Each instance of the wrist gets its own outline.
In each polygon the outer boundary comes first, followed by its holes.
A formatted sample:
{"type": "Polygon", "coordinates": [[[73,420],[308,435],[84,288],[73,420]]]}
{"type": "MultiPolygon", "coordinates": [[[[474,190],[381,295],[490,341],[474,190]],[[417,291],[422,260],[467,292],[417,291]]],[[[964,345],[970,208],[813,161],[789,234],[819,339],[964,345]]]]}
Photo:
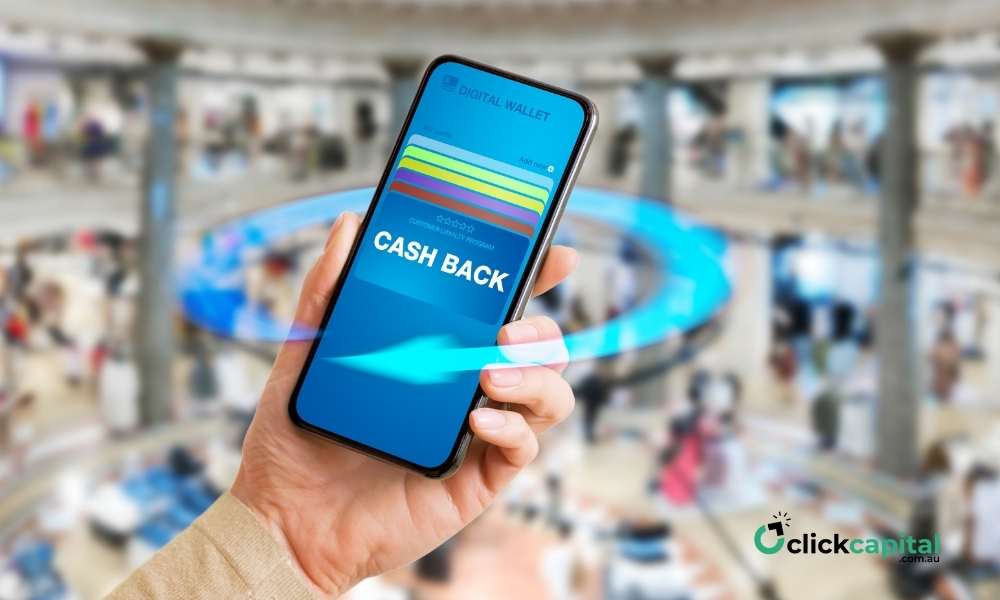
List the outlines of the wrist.
{"type": "Polygon", "coordinates": [[[312,569],[303,559],[303,554],[293,541],[299,538],[294,532],[298,528],[294,524],[295,519],[290,519],[288,507],[258,492],[257,487],[246,482],[241,471],[229,492],[248,509],[287,556],[289,564],[306,583],[316,598],[337,598],[353,586],[354,582],[351,577],[341,573],[327,565],[321,570],[312,569]]]}

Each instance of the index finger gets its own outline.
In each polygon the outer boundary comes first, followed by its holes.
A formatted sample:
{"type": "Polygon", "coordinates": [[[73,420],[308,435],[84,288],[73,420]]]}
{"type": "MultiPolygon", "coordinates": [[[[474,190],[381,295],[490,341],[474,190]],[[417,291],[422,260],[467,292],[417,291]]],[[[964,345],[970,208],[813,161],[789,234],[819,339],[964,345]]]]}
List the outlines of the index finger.
{"type": "Polygon", "coordinates": [[[315,328],[319,327],[337,281],[340,277],[355,238],[358,234],[360,227],[360,218],[352,212],[343,212],[332,227],[322,253],[304,280],[295,317],[296,327],[315,328]]]}
{"type": "Polygon", "coordinates": [[[579,256],[576,250],[567,246],[553,244],[550,248],[537,278],[531,296],[541,295],[557,285],[569,276],[576,267],[579,261],[579,256]]]}
{"type": "Polygon", "coordinates": [[[557,323],[548,316],[534,316],[507,324],[500,331],[497,339],[505,356],[514,362],[525,362],[530,363],[537,362],[538,356],[528,356],[518,346],[524,344],[532,345],[524,348],[532,355],[539,353],[538,342],[547,343],[547,347],[543,348],[546,360],[544,364],[561,373],[566,367],[568,360],[568,352],[562,337],[562,333],[557,323]]]}

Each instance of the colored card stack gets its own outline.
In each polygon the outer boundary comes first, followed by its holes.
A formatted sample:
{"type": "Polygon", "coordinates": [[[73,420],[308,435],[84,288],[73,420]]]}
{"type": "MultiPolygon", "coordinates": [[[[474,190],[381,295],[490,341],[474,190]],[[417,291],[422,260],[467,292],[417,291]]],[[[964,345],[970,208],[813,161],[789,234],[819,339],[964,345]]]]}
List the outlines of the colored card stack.
{"type": "Polygon", "coordinates": [[[551,191],[552,181],[547,177],[419,135],[412,135],[404,150],[390,189],[406,195],[527,236],[532,237],[543,213],[551,191]]]}

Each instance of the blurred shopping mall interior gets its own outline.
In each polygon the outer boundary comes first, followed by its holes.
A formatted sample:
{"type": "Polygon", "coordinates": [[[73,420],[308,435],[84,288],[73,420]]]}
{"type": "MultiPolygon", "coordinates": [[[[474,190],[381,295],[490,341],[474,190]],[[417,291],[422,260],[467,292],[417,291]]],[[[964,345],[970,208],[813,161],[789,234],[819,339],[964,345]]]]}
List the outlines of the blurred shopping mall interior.
{"type": "MultiPolygon", "coordinates": [[[[611,211],[628,211],[639,197],[658,203],[688,227],[718,232],[717,254],[731,293],[698,322],[647,347],[571,364],[566,374],[577,393],[577,411],[542,440],[542,453],[488,512],[440,549],[414,564],[365,582],[348,595],[352,600],[485,599],[1000,598],[1000,467],[1000,11],[993,0],[249,0],[0,0],[0,599],[98,599],[194,520],[232,482],[248,422],[294,307],[299,287],[340,209],[335,192],[375,185],[425,66],[442,52],[467,56],[580,92],[596,102],[602,119],[577,187],[611,211]],[[793,536],[939,536],[938,561],[918,565],[897,556],[761,554],[754,546],[754,531],[780,511],[789,514],[793,536]],[[188,273],[209,258],[226,265],[206,282],[225,317],[189,300],[188,273]],[[252,219],[266,220],[279,234],[255,238],[252,219]]],[[[528,313],[552,315],[568,333],[586,330],[645,305],[684,257],[665,260],[622,229],[573,211],[573,200],[556,240],[579,249],[582,265],[567,282],[529,304],[528,313]]],[[[680,301],[663,310],[694,310],[680,301]]]]}

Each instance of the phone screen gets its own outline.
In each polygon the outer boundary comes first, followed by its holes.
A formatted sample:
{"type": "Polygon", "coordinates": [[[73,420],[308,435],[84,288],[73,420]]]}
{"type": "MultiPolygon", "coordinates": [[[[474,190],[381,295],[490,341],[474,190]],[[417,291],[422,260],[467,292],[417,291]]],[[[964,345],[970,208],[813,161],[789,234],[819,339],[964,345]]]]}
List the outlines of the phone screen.
{"type": "Polygon", "coordinates": [[[426,336],[446,336],[461,348],[494,344],[499,329],[508,319],[552,213],[553,207],[587,124],[587,113],[581,100],[450,59],[433,65],[404,129],[399,146],[372,207],[355,253],[292,401],[295,415],[310,427],[424,469],[434,469],[449,461],[478,390],[478,371],[457,372],[441,383],[416,384],[341,364],[327,358],[375,352],[426,336]]]}

